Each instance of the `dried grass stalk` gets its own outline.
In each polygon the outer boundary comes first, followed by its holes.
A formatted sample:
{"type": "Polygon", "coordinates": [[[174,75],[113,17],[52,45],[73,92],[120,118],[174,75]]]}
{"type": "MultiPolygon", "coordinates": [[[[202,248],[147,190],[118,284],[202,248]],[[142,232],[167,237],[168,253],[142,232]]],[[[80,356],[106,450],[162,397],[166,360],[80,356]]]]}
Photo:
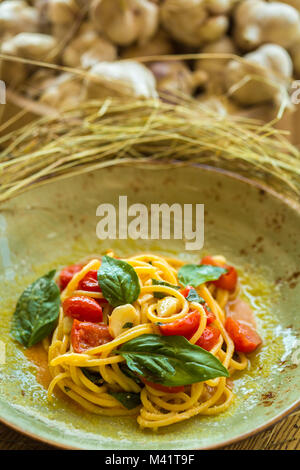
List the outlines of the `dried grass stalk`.
{"type": "Polygon", "coordinates": [[[125,97],[86,102],[75,109],[70,109],[61,113],[40,118],[18,130],[8,133],[0,138],[0,202],[29,189],[53,181],[96,170],[104,167],[121,164],[142,165],[151,165],[155,168],[168,165],[181,164],[206,164],[232,171],[267,185],[285,195],[298,198],[300,193],[300,153],[288,140],[284,132],[273,128],[271,124],[263,124],[253,120],[232,116],[221,116],[193,99],[182,99],[176,104],[156,99],[136,99],[125,97]]]}

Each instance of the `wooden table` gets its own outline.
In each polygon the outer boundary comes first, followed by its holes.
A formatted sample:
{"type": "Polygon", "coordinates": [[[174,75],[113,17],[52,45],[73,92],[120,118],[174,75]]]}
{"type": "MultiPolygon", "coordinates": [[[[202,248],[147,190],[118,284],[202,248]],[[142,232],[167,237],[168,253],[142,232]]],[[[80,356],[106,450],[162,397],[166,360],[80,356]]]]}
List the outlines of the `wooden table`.
{"type": "MultiPolygon", "coordinates": [[[[254,436],[229,446],[223,448],[227,450],[300,450],[300,411],[296,411],[271,428],[254,436]]],[[[0,424],[0,450],[53,450],[56,448],[43,443],[27,437],[13,430],[2,424],[0,424]]]]}

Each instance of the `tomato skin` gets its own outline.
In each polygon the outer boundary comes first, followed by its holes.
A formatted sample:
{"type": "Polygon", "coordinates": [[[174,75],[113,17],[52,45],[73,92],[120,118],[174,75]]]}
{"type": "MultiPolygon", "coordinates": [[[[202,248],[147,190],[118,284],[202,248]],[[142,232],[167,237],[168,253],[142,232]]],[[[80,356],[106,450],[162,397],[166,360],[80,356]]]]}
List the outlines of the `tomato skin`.
{"type": "Polygon", "coordinates": [[[217,266],[221,266],[221,263],[214,260],[212,256],[204,256],[201,261],[200,264],[217,266]]]}
{"type": "MultiPolygon", "coordinates": [[[[99,285],[98,280],[98,275],[97,270],[90,270],[80,281],[78,284],[78,290],[81,290],[91,292],[97,292],[101,293],[102,291],[99,285]]],[[[99,304],[108,303],[108,301],[104,298],[98,298],[100,299],[95,299],[99,304]]]]}
{"type": "Polygon", "coordinates": [[[79,264],[76,264],[68,266],[61,270],[59,277],[59,286],[62,292],[63,289],[64,290],[69,283],[73,277],[77,272],[81,271],[82,267],[83,266],[79,264]]]}
{"type": "Polygon", "coordinates": [[[82,321],[87,321],[95,323],[101,322],[103,318],[102,308],[95,299],[89,297],[83,296],[78,295],[67,298],[63,303],[63,308],[65,315],[69,316],[75,319],[82,321]]]}
{"type": "Polygon", "coordinates": [[[104,324],[99,324],[88,322],[81,322],[76,319],[74,320],[71,332],[71,341],[73,348],[76,353],[82,353],[91,348],[99,346],[105,344],[109,342],[113,339],[109,333],[108,326],[104,324]]]}
{"type": "Polygon", "coordinates": [[[262,341],[260,337],[256,331],[248,325],[244,324],[237,320],[231,317],[227,317],[225,323],[225,328],[234,343],[236,351],[246,353],[251,353],[261,345],[262,341]]]}
{"type": "Polygon", "coordinates": [[[227,269],[227,273],[221,275],[219,279],[215,281],[212,281],[217,287],[231,292],[235,290],[237,283],[238,279],[238,275],[236,269],[232,266],[220,263],[221,262],[216,261],[210,256],[206,256],[201,259],[201,264],[217,266],[223,267],[227,269]]]}
{"type": "Polygon", "coordinates": [[[174,321],[174,322],[164,324],[159,326],[160,331],[162,335],[167,336],[179,335],[184,337],[189,340],[194,334],[197,330],[199,326],[200,320],[200,316],[199,311],[195,310],[190,312],[184,317],[174,321]]]}
{"type": "Polygon", "coordinates": [[[216,319],[216,317],[214,313],[209,309],[208,309],[206,305],[203,305],[203,307],[206,313],[207,317],[207,326],[214,322],[216,319]]]}
{"type": "MultiPolygon", "coordinates": [[[[216,318],[214,314],[208,307],[206,303],[202,305],[206,313],[207,317],[207,325],[208,325],[214,322],[216,318]]],[[[189,293],[195,287],[190,286],[186,286],[184,289],[180,290],[180,293],[186,298],[188,297],[189,293]]]]}
{"type": "Polygon", "coordinates": [[[97,274],[97,270],[91,270],[87,272],[87,273],[80,281],[78,285],[78,290],[82,290],[94,292],[101,292],[101,289],[98,282],[97,274]]]}
{"type": "Polygon", "coordinates": [[[180,293],[186,298],[187,298],[189,294],[192,289],[196,289],[192,286],[186,286],[186,287],[180,290],[180,293]]]}
{"type": "Polygon", "coordinates": [[[236,269],[232,266],[226,266],[227,272],[228,273],[223,274],[218,280],[214,281],[215,285],[219,288],[230,291],[231,292],[235,290],[237,283],[238,279],[238,275],[236,269]]]}
{"type": "Polygon", "coordinates": [[[195,344],[208,351],[209,351],[216,345],[219,339],[221,333],[218,329],[212,326],[207,326],[204,330],[201,336],[195,344]]]}
{"type": "Polygon", "coordinates": [[[168,393],[175,393],[184,392],[184,386],[178,386],[170,387],[166,386],[156,383],[151,382],[147,380],[142,377],[140,377],[141,381],[146,385],[148,385],[157,390],[162,391],[168,393]]]}

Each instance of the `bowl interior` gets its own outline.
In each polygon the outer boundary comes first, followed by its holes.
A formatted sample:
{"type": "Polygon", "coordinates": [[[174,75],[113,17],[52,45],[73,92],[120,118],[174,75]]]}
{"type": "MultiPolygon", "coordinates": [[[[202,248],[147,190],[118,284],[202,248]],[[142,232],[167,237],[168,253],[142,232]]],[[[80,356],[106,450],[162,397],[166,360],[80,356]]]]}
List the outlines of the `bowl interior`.
{"type": "Polygon", "coordinates": [[[51,183],[28,192],[2,205],[0,215],[0,290],[1,318],[0,339],[5,346],[6,360],[0,367],[0,417],[6,422],[41,439],[67,447],[98,449],[190,449],[217,446],[258,429],[295,407],[299,399],[300,311],[300,245],[297,240],[300,229],[300,217],[298,208],[278,197],[230,174],[203,167],[191,167],[160,170],[116,167],[51,183]],[[199,417],[162,429],[155,433],[140,430],[134,418],[112,418],[95,416],[82,412],[78,407],[57,397],[51,405],[47,402],[45,390],[36,380],[37,367],[25,357],[23,349],[9,338],[9,324],[17,298],[28,284],[51,268],[58,268],[95,252],[100,253],[111,247],[121,256],[144,251],[158,252],[170,255],[175,254],[195,263],[203,253],[223,254],[238,267],[247,287],[244,292],[256,313],[259,329],[264,341],[262,351],[252,360],[252,366],[234,380],[236,397],[233,407],[220,416],[199,417]],[[109,203],[118,207],[119,196],[128,196],[128,205],[141,202],[147,206],[156,203],[205,204],[205,242],[202,251],[185,251],[185,240],[99,240],[96,235],[97,217],[96,210],[100,203],[109,203]]]}

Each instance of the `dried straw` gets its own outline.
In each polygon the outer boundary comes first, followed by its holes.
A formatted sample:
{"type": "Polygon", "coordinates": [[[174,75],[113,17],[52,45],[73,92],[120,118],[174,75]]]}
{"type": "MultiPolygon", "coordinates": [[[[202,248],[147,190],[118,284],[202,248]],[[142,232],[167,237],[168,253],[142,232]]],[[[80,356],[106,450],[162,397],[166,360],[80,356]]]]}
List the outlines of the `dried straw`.
{"type": "Polygon", "coordinates": [[[206,164],[233,171],[240,175],[249,177],[269,186],[283,194],[298,198],[300,193],[300,153],[287,139],[284,132],[274,129],[270,124],[262,124],[253,120],[231,116],[221,116],[193,99],[182,99],[176,104],[156,99],[136,99],[124,97],[85,102],[75,109],[66,110],[59,115],[55,114],[38,119],[16,131],[10,132],[0,138],[0,202],[29,189],[53,181],[96,170],[105,167],[122,164],[152,166],[158,169],[162,166],[178,164],[206,164]]]}
{"type": "MultiPolygon", "coordinates": [[[[42,117],[19,129],[9,132],[7,122],[0,126],[0,132],[6,130],[6,134],[0,137],[0,202],[45,183],[119,164],[146,165],[156,168],[181,164],[206,164],[233,171],[238,174],[255,180],[293,198],[300,198],[300,155],[298,149],[290,143],[285,132],[274,128],[272,123],[267,124],[235,116],[221,116],[195,99],[179,96],[170,103],[170,96],[161,96],[162,99],[143,99],[126,96],[126,89],[117,81],[113,82],[103,79],[103,84],[115,97],[85,102],[74,109],[66,110],[60,113],[37,102],[31,101],[11,91],[9,97],[15,104],[19,103],[21,110],[9,123],[17,122],[24,114],[23,106],[42,117]]],[[[91,79],[87,71],[24,59],[0,54],[0,59],[25,63],[58,71],[70,72],[84,80],[91,79]]],[[[154,60],[221,59],[233,59],[243,62],[244,58],[228,54],[191,54],[185,55],[148,57],[137,59],[143,62],[154,60]]],[[[285,103],[277,110],[279,118],[285,108],[285,103]]]]}

